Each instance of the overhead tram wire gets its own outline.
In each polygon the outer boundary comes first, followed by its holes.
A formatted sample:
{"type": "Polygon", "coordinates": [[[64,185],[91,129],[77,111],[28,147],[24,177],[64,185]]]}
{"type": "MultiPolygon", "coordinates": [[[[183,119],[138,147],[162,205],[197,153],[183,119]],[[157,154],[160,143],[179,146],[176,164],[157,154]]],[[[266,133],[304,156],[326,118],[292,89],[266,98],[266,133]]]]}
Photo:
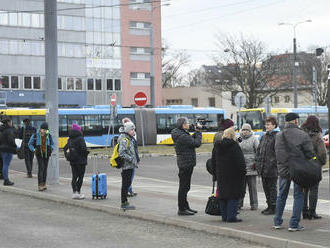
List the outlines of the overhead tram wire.
{"type": "Polygon", "coordinates": [[[278,1],[276,1],[270,4],[262,5],[256,7],[243,10],[231,13],[231,14],[220,16],[210,18],[202,20],[200,20],[197,22],[192,23],[184,25],[173,27],[174,28],[165,29],[166,31],[170,31],[180,29],[187,27],[190,27],[197,24],[201,24],[201,23],[210,21],[215,19],[219,19],[227,17],[232,16],[253,10],[270,6],[278,4],[284,1],[282,0],[278,1]]]}
{"type": "MultiPolygon", "coordinates": [[[[57,12],[66,11],[77,10],[88,9],[103,8],[107,8],[125,6],[135,5],[146,4],[144,3],[126,3],[128,4],[123,4],[105,5],[89,6],[77,7],[73,7],[67,8],[57,9],[57,12]]],[[[27,11],[21,10],[0,10],[0,13],[33,13],[40,14],[44,13],[44,10],[25,10],[27,11]]],[[[163,3],[170,2],[170,0],[153,0],[149,3],[163,3]]]]}

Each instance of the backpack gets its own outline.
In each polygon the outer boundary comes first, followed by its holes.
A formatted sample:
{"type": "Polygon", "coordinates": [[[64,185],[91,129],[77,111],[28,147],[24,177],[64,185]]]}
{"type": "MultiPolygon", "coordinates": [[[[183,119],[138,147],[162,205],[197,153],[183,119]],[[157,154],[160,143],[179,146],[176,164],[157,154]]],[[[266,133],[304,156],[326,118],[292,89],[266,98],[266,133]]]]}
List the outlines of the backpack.
{"type": "Polygon", "coordinates": [[[76,148],[76,147],[73,146],[72,141],[73,140],[69,140],[68,143],[68,149],[65,149],[64,152],[65,157],[67,161],[72,162],[76,161],[78,160],[80,155],[79,154],[79,153],[76,148]]]}
{"type": "MultiPolygon", "coordinates": [[[[112,155],[110,159],[110,165],[115,168],[119,169],[123,167],[125,160],[124,162],[124,158],[120,157],[119,154],[119,143],[117,143],[114,148],[112,155]]],[[[126,137],[125,139],[127,140],[127,149],[129,146],[129,141],[126,137]]]]}

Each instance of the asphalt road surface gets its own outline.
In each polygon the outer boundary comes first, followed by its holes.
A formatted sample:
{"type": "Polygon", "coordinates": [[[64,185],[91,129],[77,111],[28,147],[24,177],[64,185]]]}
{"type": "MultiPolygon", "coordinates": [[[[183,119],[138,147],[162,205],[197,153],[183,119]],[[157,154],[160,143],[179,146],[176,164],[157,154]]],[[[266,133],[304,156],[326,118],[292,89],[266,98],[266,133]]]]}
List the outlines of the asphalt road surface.
{"type": "Polygon", "coordinates": [[[232,239],[176,227],[163,225],[145,221],[116,216],[96,211],[73,207],[57,203],[34,199],[27,197],[0,192],[0,247],[13,248],[59,248],[63,247],[78,248],[87,248],[91,247],[106,248],[153,248],[157,247],[162,248],[184,247],[195,248],[219,247],[234,248],[242,247],[246,248],[261,247],[243,241],[232,239]]]}

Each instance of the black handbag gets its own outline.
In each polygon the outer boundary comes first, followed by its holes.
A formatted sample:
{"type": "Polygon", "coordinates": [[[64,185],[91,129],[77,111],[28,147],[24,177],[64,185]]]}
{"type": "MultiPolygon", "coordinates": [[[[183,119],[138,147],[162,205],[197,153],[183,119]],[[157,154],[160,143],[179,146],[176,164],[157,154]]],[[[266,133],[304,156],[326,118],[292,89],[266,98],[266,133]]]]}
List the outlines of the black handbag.
{"type": "Polygon", "coordinates": [[[221,216],[220,203],[219,199],[214,196],[214,192],[215,182],[213,181],[212,195],[208,198],[207,204],[205,209],[205,213],[209,215],[217,216],[221,216]]]}
{"type": "Polygon", "coordinates": [[[315,185],[320,181],[322,177],[321,166],[313,159],[309,160],[305,158],[304,154],[300,151],[293,145],[289,143],[285,136],[285,134],[283,131],[283,139],[286,147],[289,152],[289,158],[288,160],[290,177],[296,184],[303,188],[309,188],[315,185]]]}

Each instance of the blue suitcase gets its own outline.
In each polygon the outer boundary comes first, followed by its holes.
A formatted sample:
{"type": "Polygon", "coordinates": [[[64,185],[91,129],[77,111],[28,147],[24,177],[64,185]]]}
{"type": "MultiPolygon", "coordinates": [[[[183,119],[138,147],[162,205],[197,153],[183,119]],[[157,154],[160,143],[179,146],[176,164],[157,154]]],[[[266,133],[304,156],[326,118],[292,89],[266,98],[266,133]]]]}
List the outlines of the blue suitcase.
{"type": "Polygon", "coordinates": [[[93,174],[92,179],[92,199],[106,199],[107,195],[107,177],[105,173],[100,173],[102,174],[93,174]]]}

